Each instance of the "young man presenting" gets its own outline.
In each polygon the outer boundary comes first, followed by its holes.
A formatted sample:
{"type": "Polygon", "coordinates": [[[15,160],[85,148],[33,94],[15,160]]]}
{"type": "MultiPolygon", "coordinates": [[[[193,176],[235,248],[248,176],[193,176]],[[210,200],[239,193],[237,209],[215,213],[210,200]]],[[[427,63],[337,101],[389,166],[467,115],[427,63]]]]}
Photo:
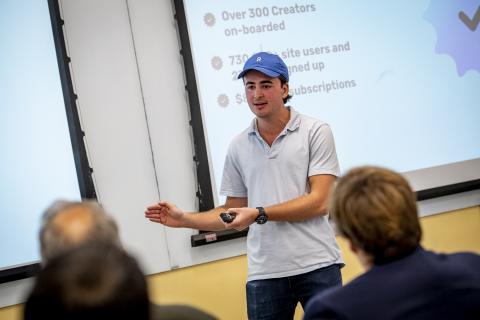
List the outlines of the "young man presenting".
{"type": "Polygon", "coordinates": [[[187,213],[167,201],[147,207],[145,215],[149,220],[173,227],[185,227],[206,230],[221,230],[228,228],[240,230],[250,227],[247,239],[248,266],[247,301],[249,319],[292,319],[298,301],[304,306],[310,297],[325,288],[341,285],[340,267],[343,263],[333,232],[328,222],[326,206],[328,194],[340,172],[331,130],[326,123],[300,114],[284,104],[289,100],[288,69],[284,62],[276,55],[261,51],[248,59],[238,78],[243,78],[248,104],[255,117],[250,126],[232,140],[226,157],[220,193],[227,197],[225,204],[202,214],[187,213]],[[225,211],[236,216],[232,223],[224,223],[218,215],[225,211]]]}

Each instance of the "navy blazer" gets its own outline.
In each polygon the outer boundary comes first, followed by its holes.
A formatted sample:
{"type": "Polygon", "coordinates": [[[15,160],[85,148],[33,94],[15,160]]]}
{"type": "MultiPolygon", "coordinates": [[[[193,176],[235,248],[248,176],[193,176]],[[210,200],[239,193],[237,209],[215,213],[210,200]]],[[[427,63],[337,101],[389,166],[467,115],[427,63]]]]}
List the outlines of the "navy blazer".
{"type": "Polygon", "coordinates": [[[472,253],[437,254],[418,247],[414,252],[403,258],[386,264],[373,266],[370,270],[355,279],[343,287],[329,289],[314,296],[307,304],[305,311],[304,320],[317,319],[463,319],[480,319],[480,256],[472,253]]]}

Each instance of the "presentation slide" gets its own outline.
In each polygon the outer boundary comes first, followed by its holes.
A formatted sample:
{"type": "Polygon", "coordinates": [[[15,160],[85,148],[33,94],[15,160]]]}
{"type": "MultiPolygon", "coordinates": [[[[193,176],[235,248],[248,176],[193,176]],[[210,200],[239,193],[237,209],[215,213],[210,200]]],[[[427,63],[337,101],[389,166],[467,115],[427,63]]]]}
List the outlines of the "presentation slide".
{"type": "Polygon", "coordinates": [[[0,242],[0,271],[11,268],[38,262],[39,254],[38,233],[42,211],[53,201],[57,199],[76,200],[81,199],[69,132],[48,6],[48,1],[28,0],[5,0],[0,2],[0,242]]]}
{"type": "Polygon", "coordinates": [[[290,74],[290,93],[294,96],[288,104],[298,111],[329,123],[333,131],[342,172],[359,165],[380,165],[406,173],[453,164],[466,163],[469,169],[458,178],[447,170],[443,181],[420,185],[424,187],[435,187],[480,177],[480,27],[480,1],[374,1],[243,1],[183,0],[193,59],[214,184],[218,192],[227,148],[233,137],[248,127],[254,117],[247,104],[242,80],[236,80],[245,62],[254,52],[265,51],[278,54],[287,64],[290,74]]]}

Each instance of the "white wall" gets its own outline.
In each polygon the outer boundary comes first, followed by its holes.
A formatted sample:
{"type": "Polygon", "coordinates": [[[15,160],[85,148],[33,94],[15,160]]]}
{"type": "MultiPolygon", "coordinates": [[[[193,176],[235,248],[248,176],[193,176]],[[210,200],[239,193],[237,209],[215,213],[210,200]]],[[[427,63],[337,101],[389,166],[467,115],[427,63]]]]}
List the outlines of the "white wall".
{"type": "Polygon", "coordinates": [[[190,236],[197,231],[185,229],[167,229],[161,225],[152,223],[143,217],[145,206],[161,199],[168,199],[186,210],[195,210],[197,206],[195,194],[196,187],[193,149],[184,84],[183,67],[171,1],[153,0],[131,1],[110,0],[98,2],[93,0],[65,0],[61,2],[69,51],[72,62],[72,75],[79,100],[78,104],[86,136],[86,140],[100,201],[118,220],[125,245],[138,256],[149,274],[245,253],[244,239],[227,244],[219,244],[214,247],[228,246],[229,250],[215,250],[211,248],[190,248],[190,236]]]}
{"type": "MultiPolygon", "coordinates": [[[[190,248],[190,236],[197,231],[186,229],[167,229],[161,225],[148,222],[144,217],[144,210],[147,205],[162,199],[168,199],[186,210],[197,210],[195,173],[191,132],[188,124],[189,114],[184,87],[183,63],[179,51],[179,44],[173,13],[173,4],[168,0],[60,0],[68,49],[72,61],[71,68],[83,128],[86,134],[86,142],[99,199],[110,213],[116,217],[120,226],[123,242],[140,260],[148,274],[156,273],[245,253],[245,239],[238,239],[196,248],[190,248]]],[[[424,213],[430,214],[467,206],[480,202],[480,192],[474,192],[464,196],[452,196],[426,202],[419,206],[424,213]]],[[[0,285],[0,307],[22,302],[31,282],[27,279],[0,285]]]]}

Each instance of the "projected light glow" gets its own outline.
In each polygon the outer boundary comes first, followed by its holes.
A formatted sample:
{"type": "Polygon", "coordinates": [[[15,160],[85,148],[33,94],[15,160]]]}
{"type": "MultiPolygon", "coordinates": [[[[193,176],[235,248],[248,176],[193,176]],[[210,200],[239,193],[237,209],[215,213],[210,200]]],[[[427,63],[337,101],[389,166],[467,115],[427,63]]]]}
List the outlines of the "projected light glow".
{"type": "Polygon", "coordinates": [[[183,0],[184,4],[200,104],[204,123],[215,197],[219,188],[226,150],[232,138],[246,128],[253,117],[247,106],[242,81],[236,79],[245,61],[254,52],[267,51],[279,54],[290,68],[290,91],[294,96],[290,103],[297,111],[322,119],[331,125],[335,138],[342,172],[359,165],[369,164],[385,166],[406,173],[467,161],[477,170],[457,175],[452,168],[434,174],[445,177],[441,182],[418,182],[410,175],[412,183],[427,188],[464,181],[465,176],[471,180],[480,178],[480,130],[477,123],[480,118],[480,80],[478,52],[480,29],[472,30],[474,17],[480,5],[479,1],[456,1],[454,6],[445,2],[425,1],[372,1],[366,2],[344,1],[327,2],[307,1],[253,1],[231,2],[183,0]]]}
{"type": "Polygon", "coordinates": [[[0,271],[37,262],[39,258],[38,234],[41,213],[52,201],[58,199],[79,200],[81,197],[67,119],[48,5],[47,1],[22,0],[9,0],[0,2],[0,182],[0,271]]]}

